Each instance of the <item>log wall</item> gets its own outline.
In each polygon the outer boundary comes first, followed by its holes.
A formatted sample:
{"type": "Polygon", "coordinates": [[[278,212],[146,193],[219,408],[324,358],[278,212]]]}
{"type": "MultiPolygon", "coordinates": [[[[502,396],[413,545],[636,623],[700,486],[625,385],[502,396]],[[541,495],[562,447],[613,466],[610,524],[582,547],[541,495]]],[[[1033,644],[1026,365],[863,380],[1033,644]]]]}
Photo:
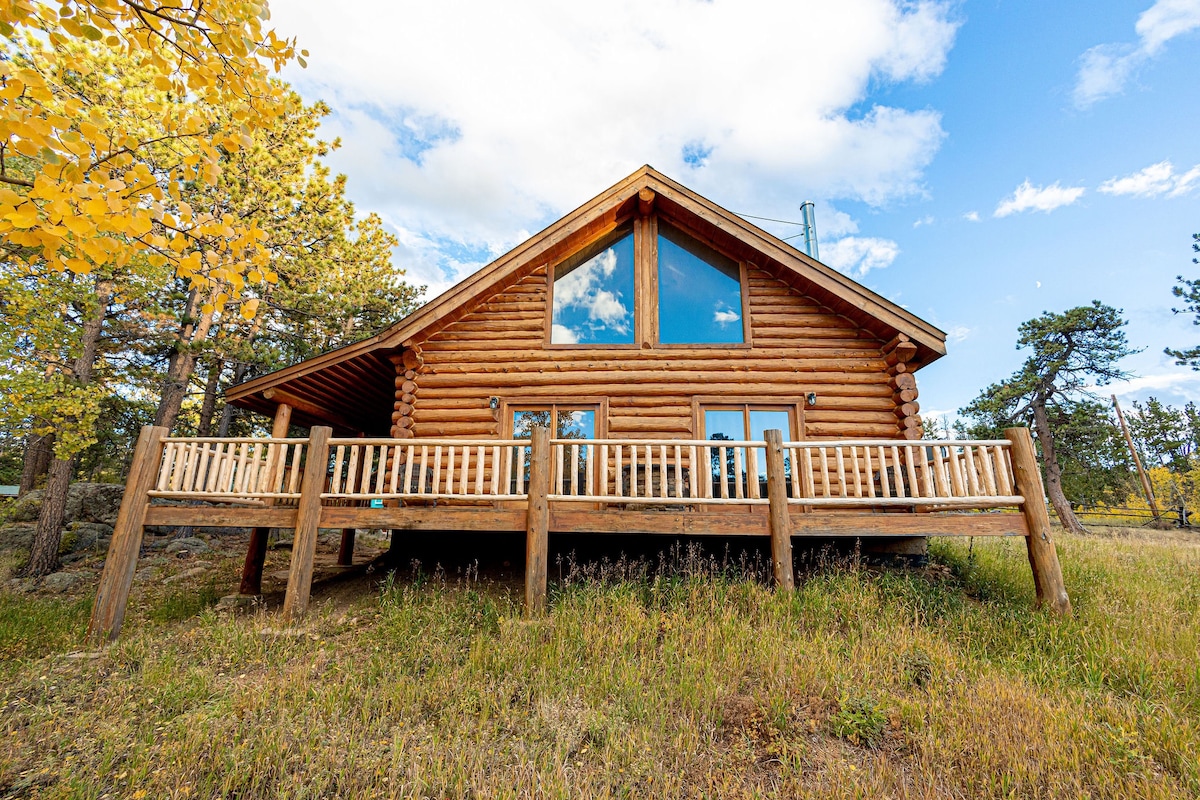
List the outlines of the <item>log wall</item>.
{"type": "Polygon", "coordinates": [[[699,437],[694,400],[802,405],[807,392],[816,392],[817,404],[803,409],[802,432],[806,439],[908,438],[921,433],[914,403],[901,400],[915,393],[915,380],[899,361],[907,352],[896,341],[884,342],[845,317],[814,301],[766,270],[748,264],[746,271],[751,347],[547,347],[547,268],[541,267],[497,291],[456,320],[410,346],[396,362],[396,394],[392,434],[403,437],[496,437],[504,435],[503,407],[491,409],[489,399],[583,403],[585,398],[607,398],[607,425],[597,417],[597,434],[621,439],[658,435],[683,438],[699,437]],[[896,383],[914,387],[906,393],[896,383]]]}

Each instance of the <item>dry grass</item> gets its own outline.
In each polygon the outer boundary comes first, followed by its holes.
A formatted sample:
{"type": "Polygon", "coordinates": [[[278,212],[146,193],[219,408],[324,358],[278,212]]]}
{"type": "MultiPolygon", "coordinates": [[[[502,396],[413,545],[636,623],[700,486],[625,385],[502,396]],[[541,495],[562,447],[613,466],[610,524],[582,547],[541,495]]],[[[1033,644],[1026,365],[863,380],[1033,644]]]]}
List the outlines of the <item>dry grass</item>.
{"type": "Polygon", "coordinates": [[[476,797],[1196,798],[1200,788],[1200,538],[1183,534],[1120,532],[1058,541],[1077,616],[1061,623],[1031,611],[1031,584],[1022,541],[939,542],[932,567],[920,571],[876,570],[845,563],[813,567],[789,596],[713,561],[677,552],[665,573],[641,564],[609,564],[583,579],[578,569],[552,588],[552,611],[543,621],[522,621],[515,588],[469,580],[405,579],[348,601],[320,605],[302,629],[282,630],[271,613],[228,618],[208,609],[182,622],[155,615],[158,600],[143,596],[122,642],[94,658],[65,658],[87,604],[0,595],[0,652],[7,661],[0,697],[0,797],[476,797]]]}

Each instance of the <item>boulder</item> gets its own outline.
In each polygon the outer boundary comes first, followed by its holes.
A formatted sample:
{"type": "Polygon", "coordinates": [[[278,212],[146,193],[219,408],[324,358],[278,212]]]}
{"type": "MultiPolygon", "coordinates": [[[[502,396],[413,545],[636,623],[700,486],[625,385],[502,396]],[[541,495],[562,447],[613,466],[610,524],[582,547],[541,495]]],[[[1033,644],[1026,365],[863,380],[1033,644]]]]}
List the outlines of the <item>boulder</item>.
{"type": "Polygon", "coordinates": [[[59,549],[59,554],[64,554],[86,550],[97,549],[100,541],[110,539],[114,530],[112,526],[104,523],[75,521],[67,526],[63,534],[59,549]]]}
{"type": "Polygon", "coordinates": [[[164,551],[169,554],[178,554],[182,553],[193,554],[205,553],[211,551],[211,548],[207,542],[197,537],[185,537],[170,542],[164,551]]]}
{"type": "Polygon", "coordinates": [[[46,576],[42,579],[41,588],[45,591],[57,593],[63,593],[69,591],[77,586],[81,582],[82,578],[79,574],[72,572],[56,572],[46,576]]]}
{"type": "MultiPolygon", "coordinates": [[[[68,526],[74,522],[100,523],[112,527],[115,523],[124,491],[124,485],[80,482],[72,484],[69,489],[65,513],[65,522],[68,526]]],[[[9,519],[13,522],[35,522],[40,514],[43,493],[40,489],[28,493],[17,502],[9,519]]]]}
{"type": "Polygon", "coordinates": [[[0,527],[0,551],[7,550],[19,550],[27,552],[30,548],[36,526],[35,522],[13,522],[0,527]]]}

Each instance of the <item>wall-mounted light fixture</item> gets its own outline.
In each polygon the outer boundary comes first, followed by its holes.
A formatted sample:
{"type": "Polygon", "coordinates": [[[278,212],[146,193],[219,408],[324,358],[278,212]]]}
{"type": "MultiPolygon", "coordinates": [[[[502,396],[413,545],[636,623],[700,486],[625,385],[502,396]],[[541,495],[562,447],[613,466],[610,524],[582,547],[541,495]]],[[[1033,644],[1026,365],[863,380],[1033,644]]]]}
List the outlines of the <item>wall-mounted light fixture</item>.
{"type": "Polygon", "coordinates": [[[807,405],[811,406],[815,406],[817,401],[817,396],[815,392],[808,392],[806,395],[806,399],[807,405]]]}
{"type": "Polygon", "coordinates": [[[489,399],[489,407],[494,410],[499,408],[500,402],[499,397],[495,396],[490,396],[489,399]]]}

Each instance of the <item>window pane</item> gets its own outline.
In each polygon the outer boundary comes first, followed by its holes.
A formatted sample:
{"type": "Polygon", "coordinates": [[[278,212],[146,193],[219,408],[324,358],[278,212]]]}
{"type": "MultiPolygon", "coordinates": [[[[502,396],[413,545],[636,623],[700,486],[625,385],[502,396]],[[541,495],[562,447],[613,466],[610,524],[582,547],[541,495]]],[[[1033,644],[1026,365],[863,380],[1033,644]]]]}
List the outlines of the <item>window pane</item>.
{"type": "Polygon", "coordinates": [[[705,434],[708,439],[743,440],[745,433],[745,421],[744,412],[740,410],[705,410],[705,434]]]}
{"type": "Polygon", "coordinates": [[[551,342],[557,344],[622,344],[634,342],[634,250],[632,233],[628,233],[598,253],[581,262],[570,261],[556,268],[554,277],[551,342]]]}
{"type": "MultiPolygon", "coordinates": [[[[793,440],[791,429],[789,412],[782,410],[750,410],[750,419],[751,439],[757,441],[765,441],[765,431],[771,429],[781,430],[784,442],[793,440]]],[[[760,484],[761,496],[766,496],[766,474],[765,451],[759,449],[758,475],[760,484]]],[[[791,451],[785,450],[784,467],[785,476],[790,477],[791,472],[790,455],[791,451]]],[[[788,492],[792,490],[788,482],[788,492]]]]}
{"type": "Polygon", "coordinates": [[[523,438],[527,439],[532,438],[532,429],[537,426],[550,427],[551,412],[548,408],[543,410],[520,410],[514,411],[513,422],[513,439],[523,438]]]}
{"type": "Polygon", "coordinates": [[[582,409],[576,410],[567,410],[560,407],[558,410],[557,423],[555,438],[564,439],[595,439],[595,411],[582,409]]]}
{"type": "Polygon", "coordinates": [[[727,258],[664,225],[660,229],[658,240],[658,286],[659,342],[672,344],[740,343],[744,341],[739,265],[727,258]]]}
{"type": "Polygon", "coordinates": [[[789,412],[783,410],[750,410],[750,420],[751,440],[762,441],[766,438],[764,432],[769,429],[781,430],[784,442],[793,440],[791,429],[789,412]]]}

